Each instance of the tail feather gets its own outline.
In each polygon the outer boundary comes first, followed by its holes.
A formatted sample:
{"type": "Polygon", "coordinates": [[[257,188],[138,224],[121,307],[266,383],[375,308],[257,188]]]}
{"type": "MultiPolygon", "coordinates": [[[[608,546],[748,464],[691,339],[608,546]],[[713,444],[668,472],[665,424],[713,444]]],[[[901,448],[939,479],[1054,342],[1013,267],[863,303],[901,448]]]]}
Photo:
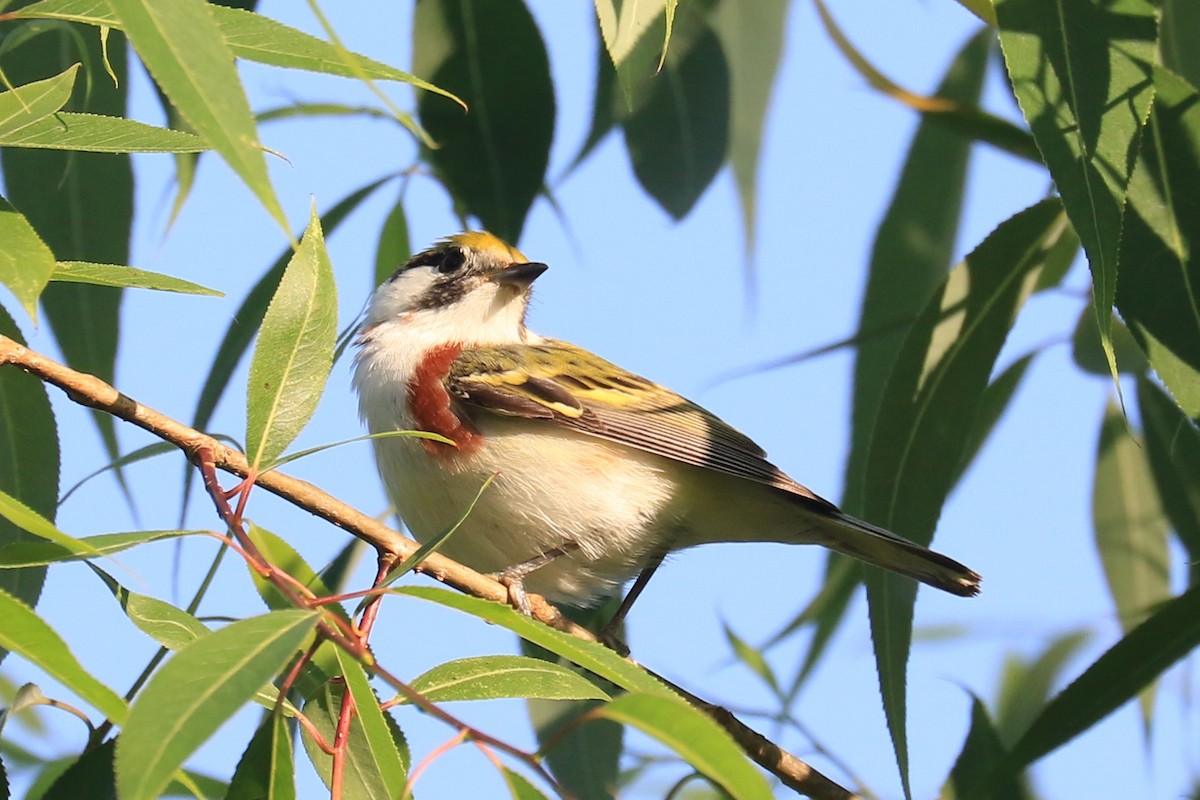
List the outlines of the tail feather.
{"type": "Polygon", "coordinates": [[[833,524],[826,546],[862,561],[905,575],[939,589],[960,596],[976,596],[980,591],[981,576],[953,559],[903,538],[884,529],[837,511],[827,520],[833,524]]]}

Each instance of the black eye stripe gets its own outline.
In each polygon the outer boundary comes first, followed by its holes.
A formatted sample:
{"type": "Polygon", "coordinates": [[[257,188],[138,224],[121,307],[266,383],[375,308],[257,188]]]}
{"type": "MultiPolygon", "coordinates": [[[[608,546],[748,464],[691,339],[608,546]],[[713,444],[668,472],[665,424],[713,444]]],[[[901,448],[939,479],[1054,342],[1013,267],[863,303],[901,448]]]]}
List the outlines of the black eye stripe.
{"type": "Polygon", "coordinates": [[[465,261],[465,256],[462,250],[458,248],[452,248],[444,252],[440,263],[437,266],[438,271],[444,274],[452,273],[462,267],[465,261]]]}
{"type": "Polygon", "coordinates": [[[454,247],[450,248],[430,250],[419,254],[398,269],[392,279],[407,270],[423,267],[431,267],[443,274],[453,273],[462,267],[466,259],[465,255],[460,248],[454,247]]]}

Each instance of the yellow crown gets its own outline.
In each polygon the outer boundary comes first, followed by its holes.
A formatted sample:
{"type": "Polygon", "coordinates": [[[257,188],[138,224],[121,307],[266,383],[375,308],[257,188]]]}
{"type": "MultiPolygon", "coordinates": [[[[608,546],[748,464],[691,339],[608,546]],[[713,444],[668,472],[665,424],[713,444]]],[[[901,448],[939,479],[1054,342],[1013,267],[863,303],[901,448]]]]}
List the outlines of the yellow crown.
{"type": "Polygon", "coordinates": [[[526,263],[530,260],[521,252],[490,232],[484,231],[468,231],[448,237],[443,241],[443,245],[454,245],[482,253],[488,253],[494,256],[497,261],[507,261],[511,263],[526,263]]]}

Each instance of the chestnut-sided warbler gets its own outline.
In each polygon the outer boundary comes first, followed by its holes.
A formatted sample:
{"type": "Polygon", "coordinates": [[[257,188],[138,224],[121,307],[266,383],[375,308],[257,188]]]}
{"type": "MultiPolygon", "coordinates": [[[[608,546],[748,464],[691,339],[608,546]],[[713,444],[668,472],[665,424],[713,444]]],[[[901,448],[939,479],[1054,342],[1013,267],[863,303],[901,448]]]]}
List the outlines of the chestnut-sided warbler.
{"type": "Polygon", "coordinates": [[[440,434],[454,443],[391,436],[373,440],[379,471],[400,517],[417,539],[428,540],[451,528],[478,496],[477,503],[441,549],[444,554],[480,571],[501,574],[520,603],[523,586],[558,601],[585,606],[641,573],[625,608],[666,553],[704,543],[748,541],[818,544],[959,595],[976,595],[981,577],[958,562],[846,514],[776,468],[753,441],[682,396],[569,343],[539,336],[524,325],[533,281],[547,269],[487,232],[455,235],[416,255],[373,293],[359,337],[354,379],[364,420],[372,433],[412,429],[440,434]]]}

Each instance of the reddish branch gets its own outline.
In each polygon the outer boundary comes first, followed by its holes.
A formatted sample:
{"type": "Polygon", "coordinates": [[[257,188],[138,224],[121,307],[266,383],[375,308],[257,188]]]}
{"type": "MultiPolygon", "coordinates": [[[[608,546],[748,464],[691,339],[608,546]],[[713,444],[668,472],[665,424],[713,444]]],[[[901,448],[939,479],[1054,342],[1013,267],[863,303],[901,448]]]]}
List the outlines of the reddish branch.
{"type": "MultiPolygon", "coordinates": [[[[63,390],[73,401],[123,419],[180,448],[204,473],[217,468],[243,479],[251,476],[250,466],[243,454],[200,432],[133,400],[98,378],[71,369],[0,335],[0,365],[14,365],[63,390]]],[[[255,484],[349,532],[376,548],[383,569],[412,555],[420,545],[309,483],[275,471],[253,476],[255,484]]],[[[667,684],[725,728],[751,758],[797,792],[819,800],[853,800],[857,796],[742,723],[727,710],[703,700],[664,680],[667,684]]],[[[465,593],[498,602],[507,602],[508,592],[503,584],[435,552],[426,559],[419,570],[465,593]]],[[[333,622],[321,624],[325,635],[369,666],[377,675],[406,695],[408,687],[374,663],[357,633],[352,633],[333,622]]],[[[530,595],[531,613],[539,621],[587,641],[596,641],[595,635],[565,619],[558,610],[537,595],[530,595]]],[[[259,561],[260,572],[286,595],[302,607],[312,607],[316,601],[264,561],[259,561]]],[[[510,752],[512,748],[484,734],[479,739],[510,752]]],[[[222,514],[228,521],[237,517],[226,501],[222,514]]],[[[253,563],[257,550],[238,541],[253,563]]],[[[208,486],[215,502],[223,494],[218,487],[208,486]]],[[[447,722],[457,726],[462,724],[445,714],[447,722]]],[[[425,708],[423,698],[409,697],[425,708]]],[[[373,614],[364,621],[369,629],[373,614]]]]}

